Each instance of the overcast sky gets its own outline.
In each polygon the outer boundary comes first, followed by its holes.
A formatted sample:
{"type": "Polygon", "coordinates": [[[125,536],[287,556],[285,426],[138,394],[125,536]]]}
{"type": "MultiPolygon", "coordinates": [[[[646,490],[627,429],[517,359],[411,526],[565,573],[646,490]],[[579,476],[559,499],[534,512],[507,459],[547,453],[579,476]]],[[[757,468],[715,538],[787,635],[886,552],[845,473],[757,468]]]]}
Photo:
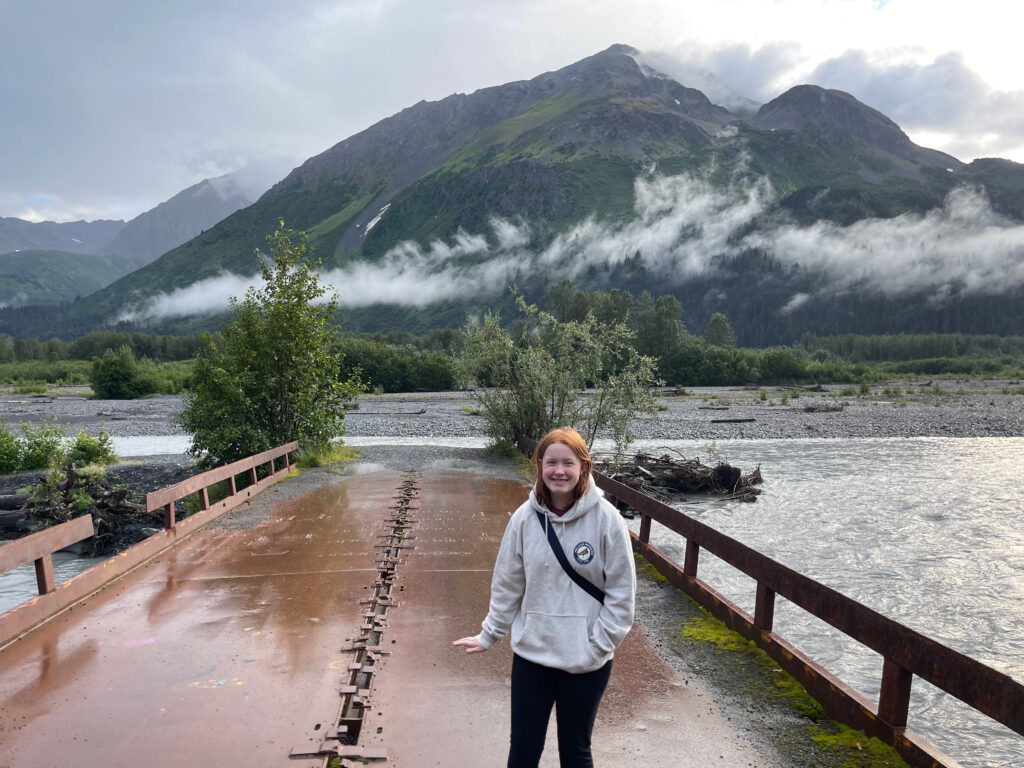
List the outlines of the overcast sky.
{"type": "Polygon", "coordinates": [[[707,86],[709,72],[719,81],[718,102],[739,95],[762,103],[801,82],[842,89],[892,118],[918,143],[948,152],[965,161],[994,155],[1024,162],[1024,69],[1019,62],[1019,25],[1007,0],[567,0],[178,0],[172,3],[126,0],[0,0],[0,216],[56,221],[131,218],[200,180],[254,165],[257,178],[274,181],[303,160],[413,103],[530,77],[559,68],[620,42],[675,64],[672,74],[689,86],[707,86]]]}

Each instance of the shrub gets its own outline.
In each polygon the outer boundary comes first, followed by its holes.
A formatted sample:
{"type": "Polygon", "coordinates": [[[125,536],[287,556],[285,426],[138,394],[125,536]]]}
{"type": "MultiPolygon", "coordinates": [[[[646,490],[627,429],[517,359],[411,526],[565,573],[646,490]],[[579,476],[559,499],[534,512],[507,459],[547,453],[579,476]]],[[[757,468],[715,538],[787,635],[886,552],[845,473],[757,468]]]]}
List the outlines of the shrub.
{"type": "Polygon", "coordinates": [[[1,424],[0,429],[0,473],[6,474],[19,471],[22,467],[24,443],[20,436],[16,433],[6,424],[1,424]]]}
{"type": "Polygon", "coordinates": [[[538,439],[553,427],[574,426],[590,445],[600,430],[608,429],[614,437],[617,451],[623,451],[630,440],[629,422],[636,414],[657,412],[650,388],[655,382],[654,359],[637,354],[631,345],[633,333],[623,322],[614,325],[598,322],[591,312],[584,320],[564,322],[530,304],[516,293],[517,308],[526,316],[515,337],[501,327],[497,314],[488,314],[483,324],[472,323],[465,333],[465,348],[455,363],[461,377],[485,412],[485,431],[494,443],[518,443],[521,438],[538,439]],[[597,390],[587,397],[580,394],[585,388],[597,390]]]}
{"type": "Polygon", "coordinates": [[[19,426],[24,440],[21,468],[25,470],[36,469],[44,469],[55,463],[59,463],[63,456],[63,444],[65,437],[65,432],[63,428],[52,422],[43,422],[34,425],[23,421],[19,426]]]}
{"type": "Polygon", "coordinates": [[[759,370],[763,378],[776,383],[798,381],[803,379],[807,372],[807,361],[799,352],[789,347],[776,347],[763,350],[760,355],[759,370]]]}
{"type": "Polygon", "coordinates": [[[123,345],[116,352],[109,348],[102,357],[93,358],[90,382],[96,397],[102,399],[134,399],[157,392],[157,384],[153,375],[152,366],[140,367],[129,345],[123,345]]]}
{"type": "Polygon", "coordinates": [[[106,431],[102,429],[96,437],[80,429],[75,439],[66,450],[65,459],[80,465],[97,464],[107,464],[115,462],[117,458],[114,452],[112,439],[106,431]]]}
{"type": "Polygon", "coordinates": [[[46,393],[48,388],[44,382],[25,382],[15,385],[14,390],[15,394],[33,395],[46,393]]]}

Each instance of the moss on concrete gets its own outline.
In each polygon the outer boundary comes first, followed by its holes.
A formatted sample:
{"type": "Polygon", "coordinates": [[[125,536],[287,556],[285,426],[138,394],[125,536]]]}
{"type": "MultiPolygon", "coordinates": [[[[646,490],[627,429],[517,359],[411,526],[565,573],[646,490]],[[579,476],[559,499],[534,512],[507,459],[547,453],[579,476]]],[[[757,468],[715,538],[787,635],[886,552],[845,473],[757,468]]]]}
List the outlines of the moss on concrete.
{"type": "Polygon", "coordinates": [[[807,721],[806,727],[811,741],[834,755],[834,764],[840,768],[909,768],[894,748],[875,738],[870,738],[863,732],[852,729],[828,718],[822,705],[808,693],[798,681],[782,669],[764,650],[698,606],[683,622],[680,633],[683,640],[689,643],[712,645],[720,652],[728,654],[731,662],[746,670],[747,692],[752,698],[768,697],[789,706],[807,721]]]}
{"type": "Polygon", "coordinates": [[[831,723],[835,730],[824,724],[815,728],[812,738],[816,743],[826,748],[838,751],[849,757],[841,764],[841,768],[911,768],[892,748],[875,737],[868,738],[862,731],[857,731],[841,724],[831,723]]]}

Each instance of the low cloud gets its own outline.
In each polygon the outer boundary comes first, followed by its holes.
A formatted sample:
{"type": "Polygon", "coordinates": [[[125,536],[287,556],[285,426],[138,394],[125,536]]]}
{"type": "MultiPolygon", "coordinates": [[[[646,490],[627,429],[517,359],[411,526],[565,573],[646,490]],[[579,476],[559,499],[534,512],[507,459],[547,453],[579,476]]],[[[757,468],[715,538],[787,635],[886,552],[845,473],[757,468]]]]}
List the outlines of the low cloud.
{"type": "Polygon", "coordinates": [[[247,277],[225,272],[215,277],[202,280],[180,289],[168,293],[160,294],[146,302],[144,306],[131,307],[119,317],[119,321],[140,322],[162,318],[213,315],[225,312],[229,307],[231,298],[240,298],[244,296],[249,287],[262,287],[262,282],[258,276],[247,277]]]}
{"type": "MultiPolygon", "coordinates": [[[[891,295],[927,289],[938,302],[954,291],[997,294],[1024,286],[1024,226],[995,214],[983,192],[965,186],[951,191],[943,206],[923,214],[905,214],[891,219],[866,219],[846,227],[822,220],[808,226],[763,222],[751,233],[748,225],[771,208],[776,196],[767,179],[720,189],[703,178],[684,176],[639,178],[635,184],[635,219],[616,224],[591,217],[556,238],[544,249],[532,249],[529,223],[493,218],[486,233],[459,232],[448,241],[436,240],[426,246],[404,241],[374,263],[362,262],[321,275],[346,307],[392,304],[420,307],[440,301],[500,294],[510,284],[540,273],[577,280],[592,270],[604,271],[636,258],[667,287],[693,277],[714,273],[719,256],[734,256],[750,249],[760,249],[783,264],[797,266],[822,276],[818,296],[865,288],[891,295]]],[[[225,311],[230,296],[242,296],[253,279],[224,274],[162,296],[124,317],[135,320],[225,311]]],[[[813,296],[800,293],[778,310],[790,313],[813,296]]]]}
{"type": "Polygon", "coordinates": [[[821,220],[807,227],[785,226],[747,236],[742,243],[769,252],[785,264],[796,265],[826,275],[827,281],[819,293],[836,293],[864,287],[890,296],[927,289],[938,302],[956,289],[975,294],[1000,294],[1024,286],[1024,225],[1011,222],[994,213],[985,194],[975,188],[961,187],[950,192],[943,206],[923,214],[906,214],[888,219],[865,219],[845,227],[821,220]]]}

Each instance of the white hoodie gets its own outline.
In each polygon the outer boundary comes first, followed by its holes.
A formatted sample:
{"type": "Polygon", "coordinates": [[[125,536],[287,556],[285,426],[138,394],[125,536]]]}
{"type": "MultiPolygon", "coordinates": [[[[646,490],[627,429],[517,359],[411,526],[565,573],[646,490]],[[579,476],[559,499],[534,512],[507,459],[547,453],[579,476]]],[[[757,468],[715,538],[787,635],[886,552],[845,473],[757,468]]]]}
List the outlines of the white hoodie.
{"type": "Polygon", "coordinates": [[[516,510],[506,527],[493,573],[489,611],[477,639],[487,650],[509,633],[513,652],[537,664],[574,673],[594,671],[607,663],[632,626],[636,583],[635,567],[628,530],[621,516],[591,479],[589,490],[560,518],[541,504],[532,489],[528,500],[516,510]],[[603,605],[571,580],[556,558],[547,539],[546,525],[553,526],[569,563],[579,573],[606,593],[603,605]],[[544,516],[544,526],[537,518],[538,509],[544,516]]]}

